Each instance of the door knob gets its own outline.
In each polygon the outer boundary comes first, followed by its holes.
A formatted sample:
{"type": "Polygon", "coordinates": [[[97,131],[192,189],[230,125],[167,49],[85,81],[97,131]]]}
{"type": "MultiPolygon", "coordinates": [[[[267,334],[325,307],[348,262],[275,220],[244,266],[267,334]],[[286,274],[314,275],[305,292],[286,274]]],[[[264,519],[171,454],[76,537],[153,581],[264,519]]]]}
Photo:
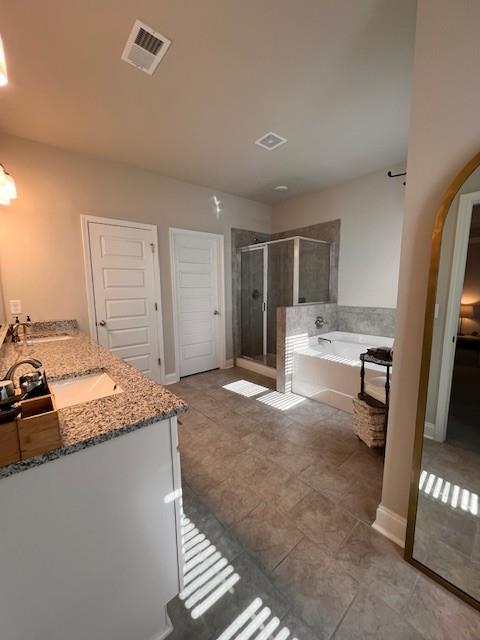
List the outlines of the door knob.
{"type": "Polygon", "coordinates": [[[103,327],[106,326],[106,321],[102,320],[98,322],[98,324],[103,327]]]}
{"type": "Polygon", "coordinates": [[[213,313],[213,314],[217,316],[218,315],[220,315],[220,311],[216,309],[215,309],[213,313]]]}

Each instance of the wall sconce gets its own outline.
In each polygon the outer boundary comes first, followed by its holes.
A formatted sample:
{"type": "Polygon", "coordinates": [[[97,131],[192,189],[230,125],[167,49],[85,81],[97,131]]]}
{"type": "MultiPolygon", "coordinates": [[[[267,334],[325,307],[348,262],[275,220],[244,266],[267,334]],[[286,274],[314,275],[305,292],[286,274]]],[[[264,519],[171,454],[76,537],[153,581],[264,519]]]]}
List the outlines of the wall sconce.
{"type": "Polygon", "coordinates": [[[17,194],[16,189],[15,182],[11,175],[5,171],[4,165],[0,164],[0,205],[10,205],[12,200],[17,198],[17,194]]]}

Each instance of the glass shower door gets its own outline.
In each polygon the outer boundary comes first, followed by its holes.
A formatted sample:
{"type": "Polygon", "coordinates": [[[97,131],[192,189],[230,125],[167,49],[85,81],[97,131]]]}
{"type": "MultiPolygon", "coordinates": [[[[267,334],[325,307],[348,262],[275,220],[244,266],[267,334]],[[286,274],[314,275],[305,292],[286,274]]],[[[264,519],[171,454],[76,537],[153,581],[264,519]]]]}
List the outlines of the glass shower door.
{"type": "Polygon", "coordinates": [[[264,267],[264,258],[265,246],[259,248],[241,252],[241,351],[243,355],[263,362],[265,349],[264,316],[264,292],[265,288],[264,267]]]}
{"type": "Polygon", "coordinates": [[[294,304],[293,296],[294,274],[294,241],[289,239],[284,241],[274,242],[268,245],[268,280],[267,303],[267,338],[266,363],[269,366],[276,367],[276,342],[277,330],[276,325],[277,307],[290,306],[294,304]]]}

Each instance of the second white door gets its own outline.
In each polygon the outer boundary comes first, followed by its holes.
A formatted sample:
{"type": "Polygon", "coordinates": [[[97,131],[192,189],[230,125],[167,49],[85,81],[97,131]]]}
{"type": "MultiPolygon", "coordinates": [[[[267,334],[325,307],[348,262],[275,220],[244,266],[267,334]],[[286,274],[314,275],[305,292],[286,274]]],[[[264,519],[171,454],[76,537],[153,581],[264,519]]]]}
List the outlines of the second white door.
{"type": "Polygon", "coordinates": [[[180,377],[186,376],[220,367],[222,363],[222,325],[224,321],[221,311],[221,275],[222,261],[220,237],[212,234],[171,229],[171,243],[174,290],[176,313],[177,357],[180,377]]]}

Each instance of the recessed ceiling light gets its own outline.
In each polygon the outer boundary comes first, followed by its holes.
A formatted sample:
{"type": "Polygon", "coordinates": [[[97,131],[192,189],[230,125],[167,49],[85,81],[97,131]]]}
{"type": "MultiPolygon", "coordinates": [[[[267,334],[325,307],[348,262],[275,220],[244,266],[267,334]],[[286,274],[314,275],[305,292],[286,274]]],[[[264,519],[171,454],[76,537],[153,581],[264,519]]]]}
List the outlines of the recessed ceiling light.
{"type": "Polygon", "coordinates": [[[273,132],[269,132],[255,141],[255,144],[269,151],[271,151],[286,143],[287,139],[273,132]]]}
{"type": "Polygon", "coordinates": [[[279,186],[275,186],[274,189],[275,191],[284,192],[288,190],[290,188],[286,185],[277,185],[279,186]]]}

